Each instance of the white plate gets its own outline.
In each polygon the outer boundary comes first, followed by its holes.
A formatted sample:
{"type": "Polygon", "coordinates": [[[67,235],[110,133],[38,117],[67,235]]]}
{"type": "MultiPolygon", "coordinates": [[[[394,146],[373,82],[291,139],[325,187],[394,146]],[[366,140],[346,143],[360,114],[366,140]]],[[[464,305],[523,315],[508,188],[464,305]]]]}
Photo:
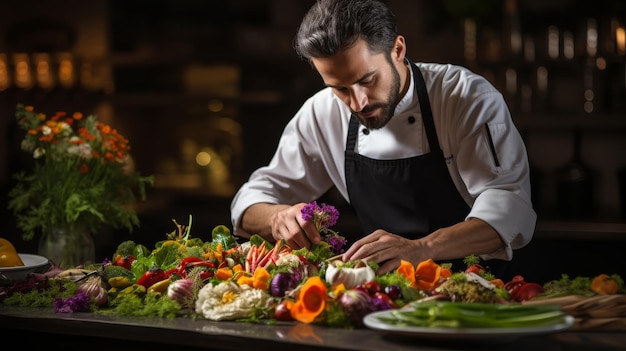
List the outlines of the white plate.
{"type": "Polygon", "coordinates": [[[48,264],[48,258],[41,256],[32,254],[28,254],[18,253],[19,256],[24,264],[24,266],[6,267],[0,267],[0,272],[7,278],[13,280],[21,280],[26,278],[28,274],[34,272],[38,269],[48,264]]]}
{"type": "Polygon", "coordinates": [[[381,321],[378,317],[390,317],[393,310],[386,310],[371,313],[365,316],[363,321],[365,326],[370,328],[389,332],[391,333],[415,336],[422,338],[454,340],[471,340],[494,341],[512,340],[522,336],[540,334],[554,333],[568,329],[574,324],[574,316],[566,315],[561,323],[534,327],[510,328],[441,328],[402,326],[389,324],[381,321]]]}

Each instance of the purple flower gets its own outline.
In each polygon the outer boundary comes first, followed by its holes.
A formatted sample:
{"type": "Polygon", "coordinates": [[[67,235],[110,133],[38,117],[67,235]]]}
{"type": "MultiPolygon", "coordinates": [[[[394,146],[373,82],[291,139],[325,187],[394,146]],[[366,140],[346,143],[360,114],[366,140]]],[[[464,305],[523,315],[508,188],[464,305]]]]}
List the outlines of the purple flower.
{"type": "Polygon", "coordinates": [[[340,254],[345,252],[344,247],[346,245],[347,241],[346,239],[336,234],[332,234],[328,236],[327,236],[325,240],[326,240],[332,252],[336,254],[340,254]]]}
{"type": "Polygon", "coordinates": [[[54,300],[53,305],[54,311],[60,313],[85,312],[90,310],[91,299],[89,295],[82,292],[78,292],[74,297],[70,297],[66,299],[58,298],[54,300]]]}
{"type": "Polygon", "coordinates": [[[301,215],[303,220],[308,221],[313,221],[320,232],[331,227],[335,225],[337,221],[339,216],[339,212],[334,206],[323,203],[319,206],[316,201],[314,201],[304,206],[301,210],[301,215]]]}
{"type": "Polygon", "coordinates": [[[320,209],[319,208],[320,214],[320,226],[327,228],[334,226],[338,220],[339,214],[338,210],[333,206],[323,203],[320,209]]]}
{"type": "Polygon", "coordinates": [[[309,203],[302,208],[301,211],[302,219],[306,221],[313,220],[315,216],[316,209],[318,208],[316,201],[309,203]]]}
{"type": "Polygon", "coordinates": [[[332,252],[336,254],[344,253],[343,247],[347,244],[347,240],[329,228],[335,225],[339,217],[339,211],[333,206],[322,203],[320,207],[315,200],[305,205],[301,210],[301,215],[304,221],[313,221],[318,231],[322,234],[326,234],[324,239],[328,244],[332,252]]]}

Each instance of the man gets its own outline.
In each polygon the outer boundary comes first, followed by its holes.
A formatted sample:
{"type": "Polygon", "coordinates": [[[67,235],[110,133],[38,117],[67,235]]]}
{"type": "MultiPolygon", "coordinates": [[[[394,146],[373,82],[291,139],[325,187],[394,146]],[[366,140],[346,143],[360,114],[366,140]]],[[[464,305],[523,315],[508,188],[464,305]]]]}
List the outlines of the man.
{"type": "Polygon", "coordinates": [[[407,47],[403,36],[397,34],[394,15],[385,4],[372,0],[319,0],[304,17],[295,39],[295,49],[302,58],[308,60],[320,75],[326,87],[307,100],[285,128],[274,156],[269,164],[256,170],[236,194],[231,205],[232,221],[235,234],[242,237],[258,234],[271,241],[283,239],[293,248],[307,247],[321,239],[312,222],[303,220],[300,211],[305,204],[318,198],[334,185],[353,207],[366,234],[360,238],[343,234],[352,244],[342,257],[344,261],[363,259],[379,263],[378,275],[397,268],[402,258],[415,264],[429,258],[443,262],[475,254],[487,259],[511,260],[515,249],[525,246],[532,238],[536,221],[530,198],[529,168],[525,146],[511,119],[510,113],[502,96],[487,80],[461,67],[450,65],[414,63],[406,58],[407,47]]]}

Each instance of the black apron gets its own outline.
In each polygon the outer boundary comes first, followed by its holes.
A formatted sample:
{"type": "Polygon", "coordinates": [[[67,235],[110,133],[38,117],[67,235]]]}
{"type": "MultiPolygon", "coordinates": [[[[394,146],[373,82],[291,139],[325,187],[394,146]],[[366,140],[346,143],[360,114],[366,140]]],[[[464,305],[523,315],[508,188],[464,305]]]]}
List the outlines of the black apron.
{"type": "MultiPolygon", "coordinates": [[[[365,234],[381,229],[411,239],[416,239],[427,235],[437,229],[455,224],[464,220],[470,209],[456,188],[449,173],[444,156],[437,137],[427,91],[423,76],[417,66],[411,62],[415,88],[416,86],[423,122],[431,153],[408,158],[391,160],[376,160],[358,154],[354,151],[360,124],[355,116],[351,117],[346,144],[345,161],[345,172],[347,189],[351,205],[355,211],[365,234]]],[[[461,260],[445,260],[453,263],[453,269],[458,270],[465,268],[461,260]]],[[[358,235],[344,235],[350,243],[360,239],[358,235]]]]}

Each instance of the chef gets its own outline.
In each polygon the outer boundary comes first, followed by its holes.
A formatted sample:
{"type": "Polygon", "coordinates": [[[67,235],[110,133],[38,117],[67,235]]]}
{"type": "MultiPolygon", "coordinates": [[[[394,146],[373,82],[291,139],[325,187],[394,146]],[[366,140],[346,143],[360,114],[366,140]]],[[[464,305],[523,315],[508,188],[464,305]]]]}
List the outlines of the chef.
{"type": "Polygon", "coordinates": [[[449,64],[419,63],[408,60],[405,38],[397,33],[394,14],[384,3],[374,0],[319,0],[309,10],[298,29],[294,44],[297,54],[311,64],[320,75],[325,87],[307,100],[285,127],[270,163],[254,171],[234,196],[231,206],[232,223],[235,235],[242,237],[258,234],[272,242],[283,239],[293,248],[307,247],[322,240],[313,223],[302,219],[301,208],[322,195],[334,186],[354,209],[363,229],[362,235],[342,233],[351,244],[341,258],[345,261],[363,259],[378,263],[378,275],[392,271],[404,260],[416,264],[430,258],[441,263],[475,254],[496,265],[513,259],[513,251],[527,245],[532,238],[537,218],[530,199],[529,165],[524,143],[514,124],[503,96],[487,80],[465,68],[449,64]]]}

